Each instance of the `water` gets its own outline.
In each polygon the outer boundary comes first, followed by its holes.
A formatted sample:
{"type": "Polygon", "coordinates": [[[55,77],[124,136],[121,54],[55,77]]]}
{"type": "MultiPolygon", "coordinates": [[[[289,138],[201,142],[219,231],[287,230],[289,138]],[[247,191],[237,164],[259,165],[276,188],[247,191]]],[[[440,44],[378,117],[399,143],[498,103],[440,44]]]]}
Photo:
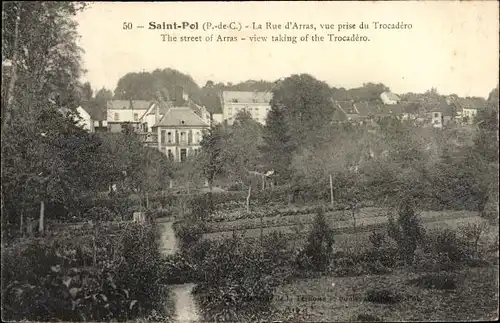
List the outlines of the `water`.
{"type": "MultiPolygon", "coordinates": [[[[197,307],[192,294],[192,291],[196,284],[188,283],[187,284],[173,285],[170,286],[171,292],[175,305],[174,321],[183,323],[188,322],[199,322],[201,321],[197,307]]],[[[178,243],[174,233],[172,220],[167,222],[159,222],[158,225],[160,232],[160,251],[165,255],[173,255],[178,249],[178,243]]]]}

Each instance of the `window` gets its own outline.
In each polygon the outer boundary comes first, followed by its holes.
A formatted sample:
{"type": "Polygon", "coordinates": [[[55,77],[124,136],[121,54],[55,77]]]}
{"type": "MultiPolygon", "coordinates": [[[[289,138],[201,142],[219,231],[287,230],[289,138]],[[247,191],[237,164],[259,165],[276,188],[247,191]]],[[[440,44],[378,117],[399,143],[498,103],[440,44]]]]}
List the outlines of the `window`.
{"type": "Polygon", "coordinates": [[[252,103],[257,103],[259,101],[256,99],[251,100],[254,102],[252,103]]]}
{"type": "Polygon", "coordinates": [[[181,132],[180,135],[180,142],[184,144],[186,143],[186,139],[185,132],[181,132]]]}
{"type": "Polygon", "coordinates": [[[231,100],[233,103],[238,103],[238,99],[234,98],[231,100]]]}
{"type": "Polygon", "coordinates": [[[199,143],[201,140],[200,136],[201,138],[200,132],[196,132],[195,136],[195,140],[197,140],[194,142],[199,143]]]}
{"type": "Polygon", "coordinates": [[[181,124],[185,124],[184,119],[183,121],[182,119],[181,124]]]}
{"type": "Polygon", "coordinates": [[[181,149],[180,152],[180,161],[183,162],[186,160],[187,154],[187,149],[181,149]]]}
{"type": "Polygon", "coordinates": [[[434,113],[434,117],[437,118],[438,118],[439,114],[438,113],[434,113]]]}
{"type": "Polygon", "coordinates": [[[174,157],[171,149],[168,149],[167,151],[167,155],[169,160],[173,161],[174,157]]]}
{"type": "Polygon", "coordinates": [[[134,113],[133,115],[134,121],[138,121],[139,118],[138,113],[134,113]]]}
{"type": "Polygon", "coordinates": [[[167,134],[167,141],[168,143],[172,143],[172,134],[173,133],[169,132],[167,134]]]}
{"type": "Polygon", "coordinates": [[[162,143],[162,145],[165,141],[165,135],[166,131],[165,130],[161,130],[161,132],[160,143],[162,143]]]}
{"type": "Polygon", "coordinates": [[[114,113],[114,121],[119,121],[119,113],[114,113]]]}

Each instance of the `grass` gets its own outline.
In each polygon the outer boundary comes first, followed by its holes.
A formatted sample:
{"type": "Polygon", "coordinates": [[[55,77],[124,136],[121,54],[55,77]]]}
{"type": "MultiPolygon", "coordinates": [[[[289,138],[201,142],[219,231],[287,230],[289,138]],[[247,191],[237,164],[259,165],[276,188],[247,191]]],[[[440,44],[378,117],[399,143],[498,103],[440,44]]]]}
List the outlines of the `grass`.
{"type": "MultiPolygon", "coordinates": [[[[290,307],[294,307],[298,313],[302,313],[302,320],[312,322],[327,322],[360,320],[397,321],[482,320],[498,319],[498,267],[494,266],[489,267],[467,269],[451,273],[457,283],[454,289],[435,289],[422,287],[414,282],[429,274],[419,274],[404,270],[397,271],[389,275],[377,276],[342,277],[326,277],[298,280],[290,284],[279,287],[275,294],[273,305],[278,312],[286,312],[290,307]],[[368,301],[375,300],[379,297],[380,302],[368,301]]],[[[283,319],[279,314],[272,319],[278,320],[283,319]]]]}

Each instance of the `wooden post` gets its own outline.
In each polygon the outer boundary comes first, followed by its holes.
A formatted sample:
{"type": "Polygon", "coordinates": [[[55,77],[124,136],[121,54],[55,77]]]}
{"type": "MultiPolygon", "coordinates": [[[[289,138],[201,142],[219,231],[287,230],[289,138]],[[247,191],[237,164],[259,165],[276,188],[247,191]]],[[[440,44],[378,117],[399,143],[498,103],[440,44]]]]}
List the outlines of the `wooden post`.
{"type": "Polygon", "coordinates": [[[43,232],[44,230],[44,219],[45,205],[44,201],[41,201],[40,203],[40,207],[39,224],[39,232],[43,232]]]}
{"type": "Polygon", "coordinates": [[[251,189],[252,187],[253,186],[249,185],[248,194],[247,193],[246,204],[246,209],[247,213],[248,213],[250,209],[249,210],[249,205],[251,193],[251,189]]]}
{"type": "Polygon", "coordinates": [[[333,183],[331,174],[329,175],[330,187],[330,194],[331,199],[330,201],[332,207],[334,203],[333,192],[333,183]]]}
{"type": "Polygon", "coordinates": [[[20,216],[20,232],[21,236],[24,236],[24,232],[23,228],[24,222],[23,224],[24,220],[24,213],[25,212],[21,211],[20,216]]]}

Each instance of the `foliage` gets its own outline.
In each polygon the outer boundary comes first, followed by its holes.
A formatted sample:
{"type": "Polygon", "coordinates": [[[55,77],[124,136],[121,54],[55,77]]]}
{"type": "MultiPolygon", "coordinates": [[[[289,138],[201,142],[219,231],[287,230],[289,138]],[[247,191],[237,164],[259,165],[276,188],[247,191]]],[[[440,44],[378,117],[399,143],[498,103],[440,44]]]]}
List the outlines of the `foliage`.
{"type": "Polygon", "coordinates": [[[182,73],[174,69],[167,68],[162,70],[157,69],[152,72],[147,72],[129,73],[119,79],[114,94],[114,99],[129,100],[153,100],[157,98],[158,90],[164,98],[169,98],[175,101],[174,105],[179,105],[183,104],[183,98],[175,98],[176,86],[180,86],[196,103],[200,103],[201,95],[201,91],[199,87],[190,76],[182,73]]]}
{"type": "Polygon", "coordinates": [[[397,243],[400,253],[404,258],[407,265],[412,264],[415,251],[423,238],[423,229],[421,225],[419,216],[416,213],[414,204],[411,199],[406,199],[401,201],[398,213],[398,218],[396,222],[392,216],[390,216],[388,224],[388,235],[397,243]]]}
{"type": "Polygon", "coordinates": [[[239,320],[243,317],[252,317],[269,311],[274,289],[284,278],[283,266],[291,259],[278,247],[286,245],[285,237],[275,236],[264,242],[262,250],[252,242],[247,242],[235,234],[231,239],[210,242],[204,241],[199,244],[200,248],[206,249],[210,248],[211,252],[206,252],[202,262],[197,263],[201,281],[195,291],[205,320],[213,321],[217,317],[225,317],[230,321],[239,320]],[[275,259],[280,260],[275,264],[275,259]]]}
{"type": "Polygon", "coordinates": [[[125,321],[148,315],[154,310],[164,314],[163,306],[167,296],[162,279],[162,267],[155,235],[156,228],[133,226],[115,227],[100,226],[81,230],[78,235],[71,231],[64,231],[56,235],[17,244],[5,250],[2,266],[2,318],[9,320],[51,321],[107,321],[112,320],[125,321]]]}
{"type": "Polygon", "coordinates": [[[334,239],[333,236],[333,232],[330,230],[326,221],[323,209],[319,209],[316,214],[315,220],[311,232],[310,232],[303,250],[299,254],[297,260],[297,265],[299,270],[325,271],[330,262],[332,255],[334,239]]]}

